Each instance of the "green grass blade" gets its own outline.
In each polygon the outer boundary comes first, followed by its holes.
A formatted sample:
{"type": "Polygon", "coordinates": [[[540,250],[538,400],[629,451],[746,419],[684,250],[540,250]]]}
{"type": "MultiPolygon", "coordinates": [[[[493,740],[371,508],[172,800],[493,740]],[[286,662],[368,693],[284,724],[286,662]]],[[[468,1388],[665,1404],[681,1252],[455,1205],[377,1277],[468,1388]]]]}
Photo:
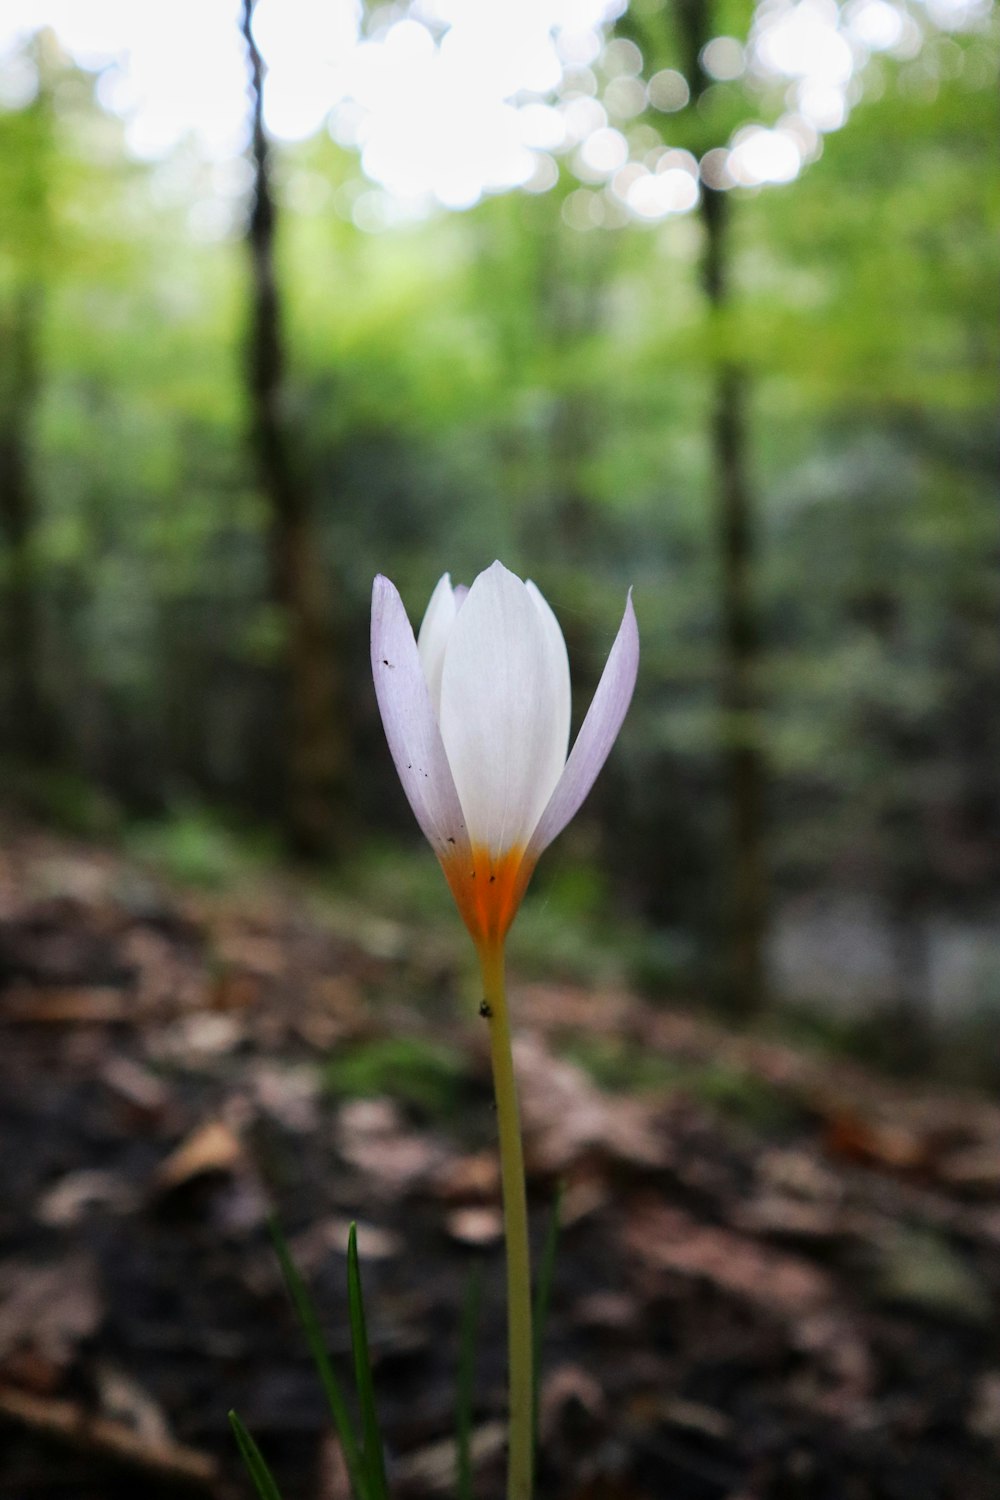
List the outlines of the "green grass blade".
{"type": "Polygon", "coordinates": [[[457,1433],[457,1500],[474,1500],[471,1452],[471,1443],[476,1333],[478,1324],[482,1279],[481,1263],[476,1262],[468,1279],[461,1329],[456,1413],[457,1433]]]}
{"type": "Polygon", "coordinates": [[[286,1241],[274,1216],[269,1219],[269,1229],[290,1298],[305,1335],[310,1352],[324,1390],[329,1408],[340,1443],[356,1500],[370,1500],[368,1487],[365,1482],[363,1464],[353,1425],[343,1392],[331,1365],[316,1310],[306,1287],[294,1264],[286,1241]]]}
{"type": "Polygon", "coordinates": [[[243,1460],[253,1482],[260,1500],[281,1500],[281,1496],[275,1481],[256,1443],[234,1410],[230,1410],[228,1414],[230,1423],[243,1460]]]}
{"type": "Polygon", "coordinates": [[[357,1394],[361,1415],[363,1439],[363,1465],[368,1487],[369,1500],[389,1500],[382,1442],[377,1416],[366,1328],[357,1244],[356,1225],[351,1224],[348,1251],[348,1286],[351,1332],[357,1394]]]}
{"type": "Polygon", "coordinates": [[[556,1190],[536,1283],[533,1313],[533,1442],[537,1463],[539,1401],[542,1355],[559,1234],[564,1185],[560,1183],[556,1190]]]}

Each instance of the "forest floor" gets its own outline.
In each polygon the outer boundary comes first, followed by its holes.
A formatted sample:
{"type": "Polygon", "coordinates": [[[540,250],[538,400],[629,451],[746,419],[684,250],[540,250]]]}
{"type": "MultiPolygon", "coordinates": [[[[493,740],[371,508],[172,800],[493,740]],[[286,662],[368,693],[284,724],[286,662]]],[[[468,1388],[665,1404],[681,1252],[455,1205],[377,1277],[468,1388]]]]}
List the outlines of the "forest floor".
{"type": "MultiPolygon", "coordinates": [[[[248,1496],[225,1415],[234,1405],[261,1444],[288,1500],[348,1500],[343,1468],[268,1239],[266,1216],[274,1205],[321,1311],[335,1357],[346,1353],[345,1249],[350,1221],[357,1219],[378,1393],[397,1500],[454,1495],[454,1387],[462,1309],[471,1268],[483,1265],[474,1437],[477,1500],[503,1494],[504,1337],[500,1224],[486,1038],[467,976],[431,932],[340,903],[277,871],[209,890],[173,884],[122,853],[7,820],[0,861],[0,1487],[4,1500],[114,1500],[127,1496],[248,1496]]],[[[810,1049],[736,1033],[608,983],[518,981],[515,928],[513,1001],[534,1233],[540,1246],[557,1182],[566,1185],[541,1389],[541,1500],[997,1500],[1000,1478],[1000,1108],[979,1095],[899,1083],[810,1049]]]]}

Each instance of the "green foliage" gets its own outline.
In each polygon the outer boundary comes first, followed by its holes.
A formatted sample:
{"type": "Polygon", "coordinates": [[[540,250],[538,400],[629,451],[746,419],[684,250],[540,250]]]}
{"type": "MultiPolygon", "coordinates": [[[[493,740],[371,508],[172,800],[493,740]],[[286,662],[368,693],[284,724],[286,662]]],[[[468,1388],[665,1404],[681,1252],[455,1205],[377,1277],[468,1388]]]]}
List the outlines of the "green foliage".
{"type": "Polygon", "coordinates": [[[306,1338],[312,1358],[325,1393],[330,1412],[339,1440],[356,1500],[369,1500],[369,1493],[364,1475],[363,1465],[346,1400],[331,1364],[317,1313],[307,1289],[294,1263],[276,1217],[272,1216],[269,1222],[271,1236],[290,1298],[306,1338]]]}
{"type": "Polygon", "coordinates": [[[608,1038],[580,1037],[563,1047],[564,1055],[584,1068],[605,1091],[634,1094],[657,1093],[680,1093],[696,1100],[724,1119],[762,1131],[779,1130],[796,1119],[799,1111],[793,1097],[754,1073],[723,1062],[689,1062],[656,1053],[646,1046],[622,1037],[608,1038]]]}
{"type": "Polygon", "coordinates": [[[10,800],[41,821],[75,836],[102,839],[114,838],[120,832],[122,813],[112,798],[81,775],[71,770],[25,762],[21,759],[2,757],[0,761],[0,779],[10,800]]]}
{"type": "Polygon", "coordinates": [[[404,1102],[432,1120],[444,1122],[453,1115],[468,1085],[468,1066],[461,1052],[438,1043],[409,1037],[387,1037],[355,1044],[335,1052],[325,1065],[323,1075],[326,1088],[337,1097],[366,1097],[386,1095],[404,1102]]]}
{"type": "Polygon", "coordinates": [[[365,1500],[389,1500],[382,1440],[375,1402],[357,1247],[356,1225],[351,1224],[348,1251],[348,1286],[351,1335],[356,1387],[361,1414],[363,1445],[361,1458],[365,1479],[365,1500]]]}
{"type": "Polygon", "coordinates": [[[206,809],[193,806],[176,810],[170,818],[154,822],[129,825],[123,839],[131,853],[179,883],[211,889],[224,887],[243,880],[260,868],[263,862],[276,857],[276,850],[259,830],[249,833],[239,831],[231,823],[206,809]]]}
{"type": "MultiPolygon", "coordinates": [[[[355,1390],[361,1420],[362,1444],[358,1442],[344,1395],[330,1362],[316,1309],[296,1268],[277,1220],[272,1217],[269,1228],[289,1295],[303,1330],[326,1397],[348,1470],[354,1500],[388,1500],[383,1447],[376,1412],[357,1246],[356,1227],[351,1224],[348,1248],[348,1294],[355,1390]]],[[[277,1487],[256,1445],[233,1411],[230,1419],[240,1450],[261,1500],[281,1500],[277,1487]]]]}
{"type": "Polygon", "coordinates": [[[241,1421],[236,1412],[231,1410],[229,1414],[229,1420],[241,1454],[260,1500],[281,1500],[280,1492],[272,1475],[256,1443],[241,1421]]]}

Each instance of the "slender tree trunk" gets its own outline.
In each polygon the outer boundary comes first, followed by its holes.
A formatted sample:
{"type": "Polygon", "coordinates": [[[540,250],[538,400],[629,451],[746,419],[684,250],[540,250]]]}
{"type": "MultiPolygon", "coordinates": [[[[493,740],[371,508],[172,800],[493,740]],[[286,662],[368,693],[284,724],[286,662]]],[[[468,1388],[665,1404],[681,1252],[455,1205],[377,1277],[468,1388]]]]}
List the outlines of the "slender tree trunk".
{"type": "Polygon", "coordinates": [[[37,501],[30,460],[31,426],[40,385],[39,340],[43,295],[41,284],[29,280],[12,294],[8,318],[0,320],[3,340],[2,385],[0,392],[0,530],[5,548],[4,651],[11,685],[9,703],[10,743],[19,753],[33,757],[48,756],[52,748],[41,670],[41,627],[36,547],[37,501]]]}
{"type": "MultiPolygon", "coordinates": [[[[759,743],[759,675],[760,635],[753,589],[755,565],[755,501],[749,471],[747,434],[748,386],[746,373],[729,355],[720,355],[713,370],[711,433],[722,610],[720,684],[726,820],[725,852],[727,951],[724,997],[733,1010],[745,1015],[759,1012],[766,1003],[765,947],[767,914],[767,881],[764,852],[764,807],[765,767],[759,743]]],[[[700,210],[705,239],[702,267],[703,286],[715,320],[720,322],[731,301],[729,285],[729,223],[731,203],[726,193],[703,183],[700,210]]],[[[702,50],[712,36],[710,0],[676,0],[694,107],[711,84],[701,63],[702,50]]]]}
{"type": "Polygon", "coordinates": [[[284,410],[286,360],[281,307],[275,264],[276,210],[271,184],[271,157],[262,117],[263,63],[251,32],[255,0],[243,0],[243,28],[251,69],[253,195],[246,236],[252,267],[252,300],[247,372],[251,409],[251,439],[260,485],[270,509],[270,547],[273,598],[285,617],[287,632],[285,667],[286,823],[292,847],[305,857],[330,854],[341,840],[347,753],[330,608],[322,572],[319,538],[302,477],[297,471],[284,410]]]}

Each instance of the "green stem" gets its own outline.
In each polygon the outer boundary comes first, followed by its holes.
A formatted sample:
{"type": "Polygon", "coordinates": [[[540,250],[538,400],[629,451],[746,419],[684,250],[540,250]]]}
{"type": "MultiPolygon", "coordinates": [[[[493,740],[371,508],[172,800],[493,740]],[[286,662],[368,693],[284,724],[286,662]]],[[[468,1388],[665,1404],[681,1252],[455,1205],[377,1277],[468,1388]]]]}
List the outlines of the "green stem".
{"type": "Polygon", "coordinates": [[[516,1086],[506,999],[503,941],[481,948],[480,955],[486,1013],[489,1021],[493,1077],[498,1120],[507,1268],[508,1328],[509,1428],[508,1500],[531,1500],[533,1484],[533,1362],[531,1280],[525,1178],[516,1086]]]}

